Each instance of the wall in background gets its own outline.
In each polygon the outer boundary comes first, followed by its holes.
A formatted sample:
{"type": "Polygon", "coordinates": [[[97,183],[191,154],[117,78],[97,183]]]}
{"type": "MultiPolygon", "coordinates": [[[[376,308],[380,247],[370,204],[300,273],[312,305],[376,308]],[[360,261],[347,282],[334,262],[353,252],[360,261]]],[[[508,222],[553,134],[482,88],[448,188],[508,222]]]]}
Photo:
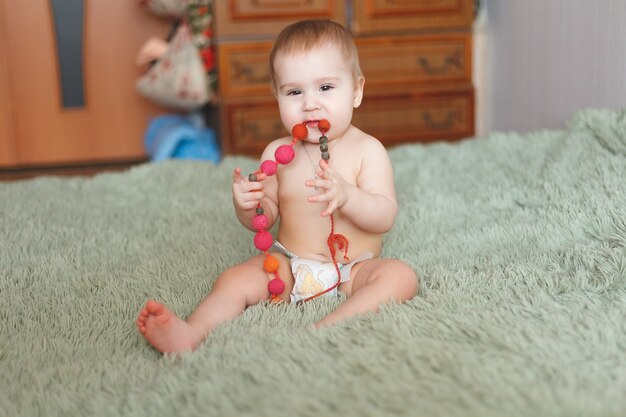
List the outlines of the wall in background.
{"type": "Polygon", "coordinates": [[[562,128],[573,112],[585,107],[610,108],[626,108],[626,0],[526,0],[522,1],[496,0],[481,0],[487,20],[478,19],[476,25],[476,68],[475,81],[478,89],[477,114],[477,135],[493,131],[526,131],[544,128],[562,128]]]}

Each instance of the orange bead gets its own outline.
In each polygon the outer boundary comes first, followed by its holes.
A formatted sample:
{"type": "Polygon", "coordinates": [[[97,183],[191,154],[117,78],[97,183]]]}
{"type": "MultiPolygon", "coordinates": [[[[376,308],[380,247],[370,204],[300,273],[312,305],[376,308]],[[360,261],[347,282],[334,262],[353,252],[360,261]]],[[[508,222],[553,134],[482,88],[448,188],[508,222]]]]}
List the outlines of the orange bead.
{"type": "Polygon", "coordinates": [[[273,273],[277,271],[279,266],[279,262],[277,258],[271,255],[266,257],[264,261],[263,266],[264,271],[265,271],[269,273],[273,273]]]}
{"type": "Polygon", "coordinates": [[[282,303],[283,301],[280,296],[272,294],[270,298],[270,302],[274,304],[282,303]]]}
{"type": "Polygon", "coordinates": [[[308,135],[308,130],[305,124],[298,124],[293,126],[292,131],[292,136],[297,139],[303,139],[307,137],[308,135]]]}
{"type": "Polygon", "coordinates": [[[319,121],[318,125],[318,129],[323,133],[324,133],[330,129],[330,124],[328,120],[324,119],[323,119],[319,121]]]}

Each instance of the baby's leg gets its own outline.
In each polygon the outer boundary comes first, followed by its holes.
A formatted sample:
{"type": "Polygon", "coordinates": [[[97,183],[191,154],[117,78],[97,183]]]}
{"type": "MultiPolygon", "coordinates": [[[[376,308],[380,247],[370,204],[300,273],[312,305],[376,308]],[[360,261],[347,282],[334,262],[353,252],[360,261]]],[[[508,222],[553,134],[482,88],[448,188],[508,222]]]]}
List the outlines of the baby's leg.
{"type": "MultiPolygon", "coordinates": [[[[266,255],[259,255],[243,263],[226,270],[217,280],[208,296],[201,302],[186,321],[182,320],[161,303],[150,300],[141,311],[137,320],[137,326],[139,330],[149,343],[162,353],[173,353],[194,350],[204,339],[210,331],[223,322],[231,320],[241,314],[247,307],[269,298],[268,283],[273,276],[263,271],[262,264],[266,255]]],[[[293,286],[293,280],[287,258],[280,254],[272,254],[280,259],[279,274],[286,284],[286,288],[282,295],[283,300],[289,302],[289,295],[293,286]]]]}
{"type": "Polygon", "coordinates": [[[346,293],[349,298],[334,311],[315,324],[316,328],[327,325],[364,313],[377,311],[380,305],[391,301],[402,302],[409,300],[417,293],[419,283],[416,273],[407,265],[400,260],[375,258],[356,264],[351,270],[351,280],[340,285],[339,290],[346,293]]]}

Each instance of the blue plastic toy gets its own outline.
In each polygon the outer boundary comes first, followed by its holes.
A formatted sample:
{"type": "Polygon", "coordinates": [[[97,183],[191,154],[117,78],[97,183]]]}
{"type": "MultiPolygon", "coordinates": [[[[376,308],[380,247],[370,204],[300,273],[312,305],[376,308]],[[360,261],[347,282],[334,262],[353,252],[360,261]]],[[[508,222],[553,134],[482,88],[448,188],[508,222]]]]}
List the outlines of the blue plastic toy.
{"type": "Polygon", "coordinates": [[[214,130],[206,127],[203,122],[201,117],[197,115],[163,115],[150,120],[144,140],[146,150],[154,163],[168,159],[183,159],[206,160],[217,164],[221,158],[219,145],[214,130]]]}

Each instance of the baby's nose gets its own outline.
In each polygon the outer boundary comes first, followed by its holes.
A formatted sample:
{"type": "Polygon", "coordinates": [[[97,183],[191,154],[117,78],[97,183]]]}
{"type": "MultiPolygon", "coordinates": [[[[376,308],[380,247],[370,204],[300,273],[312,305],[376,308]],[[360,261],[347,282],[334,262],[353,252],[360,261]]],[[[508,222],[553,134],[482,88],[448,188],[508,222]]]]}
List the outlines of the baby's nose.
{"type": "Polygon", "coordinates": [[[319,101],[315,98],[315,96],[308,95],[305,97],[304,104],[304,110],[307,111],[318,110],[320,107],[319,101]]]}

